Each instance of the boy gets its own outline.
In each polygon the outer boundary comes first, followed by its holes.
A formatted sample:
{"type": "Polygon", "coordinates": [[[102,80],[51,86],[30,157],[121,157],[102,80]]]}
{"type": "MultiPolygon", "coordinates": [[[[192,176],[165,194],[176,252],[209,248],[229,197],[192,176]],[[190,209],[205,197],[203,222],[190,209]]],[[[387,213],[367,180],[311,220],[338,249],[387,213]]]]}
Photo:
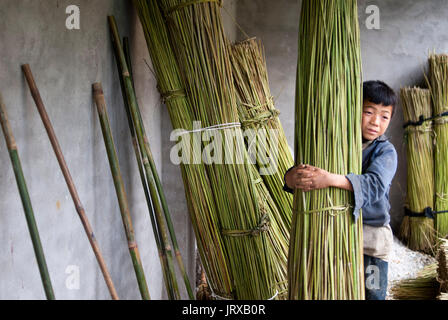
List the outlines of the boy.
{"type": "Polygon", "coordinates": [[[355,204],[354,215],[358,216],[361,208],[363,217],[364,247],[364,267],[366,282],[366,300],[385,300],[387,289],[388,258],[393,242],[393,235],[390,226],[390,212],[389,193],[391,184],[397,168],[397,154],[395,148],[384,135],[389,125],[397,103],[397,98],[393,90],[382,81],[368,81],[363,84],[363,95],[364,96],[362,122],[363,148],[362,175],[351,174],[344,176],[330,173],[324,170],[307,165],[291,168],[285,175],[285,191],[293,193],[293,189],[300,189],[305,192],[332,187],[339,188],[354,192],[355,204]],[[376,275],[376,279],[371,278],[376,275]]]}

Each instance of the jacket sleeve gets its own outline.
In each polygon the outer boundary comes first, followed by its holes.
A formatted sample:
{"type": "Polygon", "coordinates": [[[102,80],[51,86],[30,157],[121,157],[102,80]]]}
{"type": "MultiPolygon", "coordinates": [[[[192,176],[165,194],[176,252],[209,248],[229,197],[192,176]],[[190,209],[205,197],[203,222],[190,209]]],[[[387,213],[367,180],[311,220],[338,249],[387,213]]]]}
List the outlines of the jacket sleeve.
{"type": "Polygon", "coordinates": [[[295,168],[296,167],[292,167],[286,171],[284,175],[284,183],[283,190],[288,193],[293,194],[294,194],[294,190],[288,187],[286,183],[286,176],[291,170],[295,168]]]}
{"type": "Polygon", "coordinates": [[[386,193],[389,189],[397,169],[398,161],[397,153],[393,146],[389,146],[380,151],[380,152],[372,161],[369,166],[362,175],[348,174],[347,178],[353,186],[355,201],[354,215],[356,219],[359,217],[360,209],[378,201],[385,196],[386,193]]]}

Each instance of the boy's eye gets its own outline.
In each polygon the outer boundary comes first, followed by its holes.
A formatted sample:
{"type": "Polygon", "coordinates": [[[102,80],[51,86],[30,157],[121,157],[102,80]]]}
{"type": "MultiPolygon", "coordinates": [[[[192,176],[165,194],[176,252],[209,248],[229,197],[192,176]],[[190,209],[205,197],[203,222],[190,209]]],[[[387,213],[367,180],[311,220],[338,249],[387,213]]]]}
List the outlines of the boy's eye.
{"type": "Polygon", "coordinates": [[[389,118],[385,116],[383,116],[384,121],[385,120],[389,120],[389,118]]]}
{"type": "Polygon", "coordinates": [[[369,111],[365,111],[364,113],[368,115],[371,115],[373,113],[369,111]]]}

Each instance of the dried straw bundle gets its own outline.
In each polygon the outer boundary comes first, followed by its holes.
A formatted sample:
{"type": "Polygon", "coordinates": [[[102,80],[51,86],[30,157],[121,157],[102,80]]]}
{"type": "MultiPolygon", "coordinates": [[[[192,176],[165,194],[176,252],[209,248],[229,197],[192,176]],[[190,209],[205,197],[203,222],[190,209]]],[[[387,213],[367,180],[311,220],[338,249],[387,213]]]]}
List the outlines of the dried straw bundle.
{"type": "MultiPolygon", "coordinates": [[[[407,179],[407,206],[410,211],[414,213],[422,213],[421,217],[417,216],[405,216],[402,223],[400,233],[401,237],[410,249],[431,253],[435,239],[434,226],[434,220],[424,216],[423,212],[427,208],[434,208],[434,183],[433,142],[432,121],[427,121],[417,126],[411,125],[406,128],[405,138],[407,150],[407,162],[408,166],[407,179]]],[[[426,89],[414,88],[403,88],[401,91],[401,98],[403,107],[405,122],[418,122],[422,115],[424,119],[429,119],[432,114],[430,91],[426,89]]]]}
{"type": "Polygon", "coordinates": [[[444,292],[448,293],[448,258],[447,260],[448,254],[448,240],[444,239],[440,239],[439,248],[437,257],[438,263],[438,267],[437,271],[438,275],[438,280],[441,286],[441,291],[444,292]]]}
{"type": "MultiPolygon", "coordinates": [[[[196,164],[181,163],[181,170],[184,183],[188,208],[194,230],[201,259],[208,278],[209,285],[215,295],[227,299],[233,298],[233,286],[228,267],[228,257],[225,251],[218,221],[218,211],[215,205],[211,182],[208,178],[204,165],[200,162],[196,164]]],[[[191,104],[186,98],[176,60],[170,44],[164,20],[156,1],[134,0],[133,3],[137,10],[144,32],[158,85],[159,90],[167,107],[171,120],[174,129],[192,130],[194,118],[191,104]]],[[[193,134],[189,134],[188,136],[192,140],[193,134]]],[[[182,137],[181,142],[188,141],[182,137]]]]}
{"type": "Polygon", "coordinates": [[[434,264],[427,266],[419,272],[415,278],[407,279],[396,282],[392,287],[390,291],[392,296],[393,296],[394,300],[436,300],[440,292],[440,286],[437,280],[437,264],[434,264]]]}
{"type": "MultiPolygon", "coordinates": [[[[299,54],[297,80],[296,105],[296,162],[310,164],[338,174],[361,173],[362,137],[361,127],[362,105],[362,80],[357,2],[353,0],[303,0],[299,33],[299,54]]],[[[336,300],[357,299],[364,299],[363,249],[362,232],[362,217],[355,221],[352,211],[354,201],[352,193],[337,189],[331,188],[304,194],[298,190],[295,195],[288,269],[289,293],[290,299],[336,300]]]]}
{"type": "MultiPolygon", "coordinates": [[[[435,165],[435,196],[436,194],[435,207],[437,212],[448,211],[448,116],[444,115],[448,110],[448,55],[440,55],[432,54],[429,59],[430,78],[429,80],[433,99],[434,117],[434,130],[436,142],[434,159],[435,165]]],[[[448,213],[439,213],[436,217],[436,221],[435,226],[439,237],[443,238],[448,235],[448,213]]]]}
{"type": "MultiPolygon", "coordinates": [[[[165,13],[172,44],[181,70],[183,82],[193,109],[194,119],[201,120],[203,128],[215,128],[207,134],[212,134],[216,140],[221,136],[223,154],[227,156],[233,154],[232,161],[224,163],[215,162],[205,166],[213,189],[215,203],[219,213],[218,217],[225,246],[229,259],[229,267],[234,287],[234,298],[239,299],[271,299],[278,295],[275,270],[277,262],[273,253],[277,243],[272,242],[277,237],[270,232],[278,232],[269,227],[273,221],[270,202],[259,193],[259,176],[256,176],[250,163],[238,117],[236,92],[234,86],[229,55],[229,44],[224,34],[219,7],[221,3],[217,0],[201,1],[160,0],[160,3],[165,13]]],[[[204,159],[207,164],[211,156],[206,154],[204,159]]]]}

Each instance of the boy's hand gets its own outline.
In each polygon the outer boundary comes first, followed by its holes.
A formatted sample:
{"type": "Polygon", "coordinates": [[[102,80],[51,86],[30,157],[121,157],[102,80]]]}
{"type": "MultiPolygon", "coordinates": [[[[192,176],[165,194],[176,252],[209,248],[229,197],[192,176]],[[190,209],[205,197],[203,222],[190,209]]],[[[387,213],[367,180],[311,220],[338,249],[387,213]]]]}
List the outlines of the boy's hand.
{"type": "Polygon", "coordinates": [[[286,176],[286,183],[289,188],[294,189],[300,189],[304,192],[306,192],[323,189],[327,188],[332,186],[332,174],[322,169],[308,165],[300,165],[289,172],[286,176]]]}

